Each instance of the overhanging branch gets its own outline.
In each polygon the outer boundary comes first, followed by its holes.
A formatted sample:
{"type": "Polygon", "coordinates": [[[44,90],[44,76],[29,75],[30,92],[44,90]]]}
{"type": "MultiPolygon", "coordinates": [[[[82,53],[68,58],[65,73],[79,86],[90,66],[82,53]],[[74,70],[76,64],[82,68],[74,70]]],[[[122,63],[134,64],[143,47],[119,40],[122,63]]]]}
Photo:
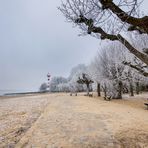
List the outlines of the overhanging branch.
{"type": "Polygon", "coordinates": [[[130,62],[125,62],[124,60],[123,64],[125,65],[129,65],[128,66],[135,69],[143,75],[143,76],[148,77],[148,72],[147,72],[141,68],[136,65],[131,64],[130,62]]]}
{"type": "Polygon", "coordinates": [[[75,21],[75,23],[84,23],[88,28],[88,34],[91,34],[91,32],[95,33],[99,33],[101,36],[102,41],[104,39],[108,39],[113,41],[116,40],[120,41],[127,49],[142,61],[146,64],[148,65],[148,55],[145,54],[139,51],[135,48],[122,36],[120,34],[116,35],[109,34],[104,31],[101,27],[98,27],[94,26],[94,23],[92,19],[88,19],[82,15],[80,15],[79,18],[78,17],[75,21]]]}
{"type": "Polygon", "coordinates": [[[80,16],[80,17],[75,20],[75,23],[82,24],[80,23],[84,23],[88,28],[88,34],[91,34],[93,32],[94,33],[98,33],[102,36],[99,37],[103,40],[104,39],[108,39],[114,41],[114,40],[118,40],[118,37],[115,35],[109,34],[104,31],[101,27],[98,27],[94,26],[93,20],[92,19],[88,19],[85,17],[81,15],[80,16]]]}
{"type": "Polygon", "coordinates": [[[136,18],[131,16],[117,6],[113,1],[114,0],[100,0],[100,2],[102,5],[102,9],[108,9],[112,11],[116,16],[117,14],[117,17],[121,19],[122,22],[125,22],[131,25],[132,26],[134,26],[134,28],[131,28],[137,30],[137,28],[138,27],[142,34],[143,33],[148,33],[148,16],[145,16],[141,18],[136,18]]]}

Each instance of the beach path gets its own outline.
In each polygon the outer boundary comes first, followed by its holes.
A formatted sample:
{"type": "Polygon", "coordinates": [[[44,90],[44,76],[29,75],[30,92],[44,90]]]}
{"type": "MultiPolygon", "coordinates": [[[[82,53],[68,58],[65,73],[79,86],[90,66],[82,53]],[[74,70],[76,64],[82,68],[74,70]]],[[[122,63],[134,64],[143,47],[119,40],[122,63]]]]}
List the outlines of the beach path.
{"type": "Polygon", "coordinates": [[[148,117],[147,119],[148,112],[143,108],[138,108],[127,105],[122,103],[118,103],[110,101],[104,101],[100,99],[86,97],[84,96],[70,96],[67,94],[54,95],[48,95],[48,103],[43,112],[40,116],[37,121],[33,123],[31,127],[14,147],[19,148],[23,147],[28,148],[75,148],[113,148],[128,147],[132,148],[139,147],[144,148],[148,147],[148,117]]]}

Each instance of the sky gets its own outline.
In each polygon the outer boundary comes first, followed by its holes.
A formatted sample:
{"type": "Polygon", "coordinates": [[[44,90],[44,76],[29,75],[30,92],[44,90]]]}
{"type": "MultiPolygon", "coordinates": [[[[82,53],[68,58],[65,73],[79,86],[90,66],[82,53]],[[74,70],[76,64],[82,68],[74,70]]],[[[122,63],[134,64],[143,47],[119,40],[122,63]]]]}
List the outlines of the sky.
{"type": "MultiPolygon", "coordinates": [[[[11,92],[34,91],[38,91],[38,90],[42,82],[47,82],[47,78],[46,76],[48,72],[53,76],[62,76],[67,77],[69,74],[71,69],[75,66],[82,63],[87,64],[92,60],[99,48],[100,44],[99,40],[90,36],[80,37],[78,36],[80,32],[79,28],[74,28],[71,23],[67,23],[65,18],[57,8],[61,4],[61,0],[0,0],[0,93],[11,92]]],[[[148,11],[146,7],[148,4],[145,0],[142,7],[144,11],[148,11]]]]}

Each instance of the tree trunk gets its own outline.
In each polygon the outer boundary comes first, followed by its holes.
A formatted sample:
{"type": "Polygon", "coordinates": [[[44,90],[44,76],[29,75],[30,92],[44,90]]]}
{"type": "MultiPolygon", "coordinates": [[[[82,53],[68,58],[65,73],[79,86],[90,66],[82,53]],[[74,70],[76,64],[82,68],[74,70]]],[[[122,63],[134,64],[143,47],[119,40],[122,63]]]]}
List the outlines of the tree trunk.
{"type": "Polygon", "coordinates": [[[119,81],[118,84],[118,88],[119,86],[118,90],[118,94],[117,98],[120,99],[122,99],[122,95],[123,87],[122,81],[119,81]]]}
{"type": "Polygon", "coordinates": [[[101,95],[100,83],[97,83],[97,92],[99,98],[101,95]]]}
{"type": "Polygon", "coordinates": [[[136,94],[139,94],[140,91],[139,82],[136,82],[136,94]]]}
{"type": "Polygon", "coordinates": [[[87,88],[87,94],[89,97],[89,84],[86,84],[87,88]]]}
{"type": "Polygon", "coordinates": [[[104,90],[104,95],[105,101],[107,99],[107,95],[106,88],[104,90]]]}
{"type": "Polygon", "coordinates": [[[104,93],[104,100],[108,99],[107,98],[107,88],[105,84],[103,88],[102,86],[104,93]]]}
{"type": "Polygon", "coordinates": [[[130,95],[133,96],[134,96],[134,94],[132,82],[130,82],[130,95]]]}

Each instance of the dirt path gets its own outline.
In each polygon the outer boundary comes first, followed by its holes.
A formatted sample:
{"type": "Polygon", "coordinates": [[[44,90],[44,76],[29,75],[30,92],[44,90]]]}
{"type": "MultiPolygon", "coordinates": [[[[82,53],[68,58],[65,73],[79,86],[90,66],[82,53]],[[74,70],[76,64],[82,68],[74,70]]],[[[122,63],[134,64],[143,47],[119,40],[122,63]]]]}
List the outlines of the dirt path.
{"type": "Polygon", "coordinates": [[[42,114],[36,122],[32,126],[27,132],[21,140],[17,143],[16,148],[52,148],[118,148],[122,147],[129,148],[148,148],[148,114],[147,110],[134,108],[129,106],[112,102],[102,101],[98,99],[90,98],[82,96],[72,97],[65,95],[61,95],[59,96],[52,96],[48,98],[49,103],[42,114]]]}

